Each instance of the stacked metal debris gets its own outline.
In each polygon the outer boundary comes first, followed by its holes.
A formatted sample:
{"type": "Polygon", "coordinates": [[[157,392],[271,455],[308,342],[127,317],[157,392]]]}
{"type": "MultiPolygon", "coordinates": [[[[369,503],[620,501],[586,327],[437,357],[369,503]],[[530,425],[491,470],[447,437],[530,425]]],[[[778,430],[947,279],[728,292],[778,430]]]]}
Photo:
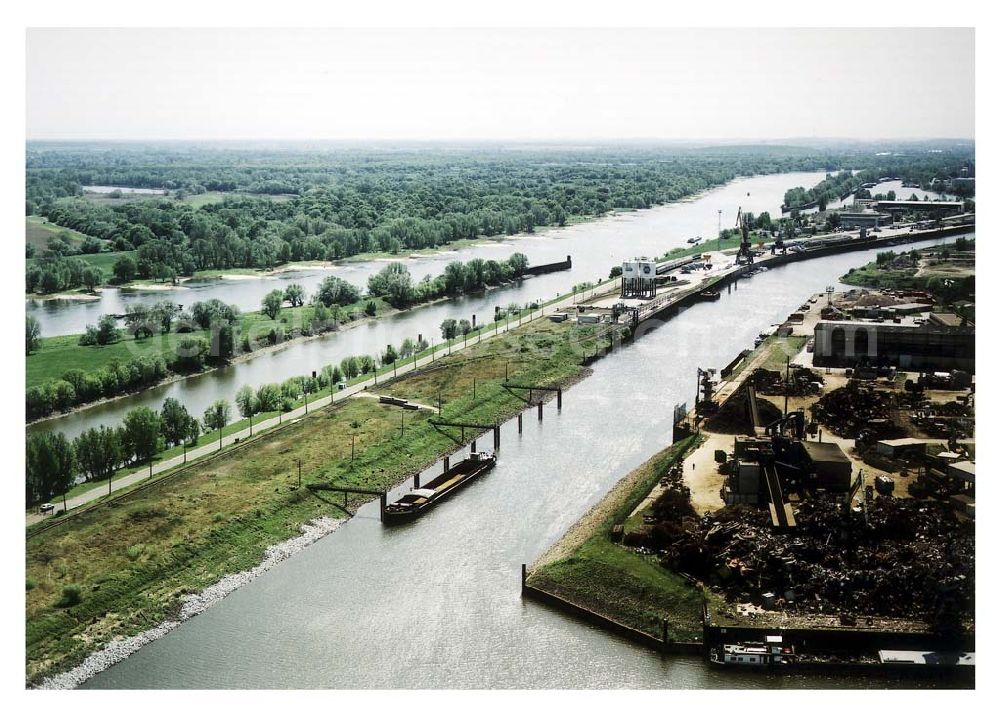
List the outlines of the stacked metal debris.
{"type": "Polygon", "coordinates": [[[779,395],[800,396],[816,394],[821,391],[824,380],[819,373],[805,367],[795,367],[789,371],[787,385],[785,379],[785,375],[781,372],[759,368],[754,371],[750,379],[760,395],[779,395]]]}
{"type": "Polygon", "coordinates": [[[800,613],[838,613],[843,616],[920,618],[940,627],[950,615],[968,619],[974,608],[974,527],[969,521],[961,519],[944,503],[884,498],[869,501],[866,515],[860,511],[845,512],[841,503],[820,500],[803,502],[796,514],[798,529],[792,534],[771,529],[766,512],[744,506],[732,506],[707,516],[677,534],[673,541],[659,548],[663,565],[691,575],[724,592],[733,601],[750,602],[768,607],[780,607],[800,613]]]}
{"type": "Polygon", "coordinates": [[[966,404],[956,402],[934,403],[925,402],[911,414],[910,419],[914,427],[931,436],[951,436],[959,438],[969,437],[973,435],[975,425],[973,409],[966,404]]]}
{"type": "Polygon", "coordinates": [[[893,422],[894,398],[891,394],[851,380],[848,385],[834,390],[823,396],[811,407],[814,419],[820,422],[831,432],[840,437],[853,438],[891,438],[903,435],[903,431],[893,422]]]}

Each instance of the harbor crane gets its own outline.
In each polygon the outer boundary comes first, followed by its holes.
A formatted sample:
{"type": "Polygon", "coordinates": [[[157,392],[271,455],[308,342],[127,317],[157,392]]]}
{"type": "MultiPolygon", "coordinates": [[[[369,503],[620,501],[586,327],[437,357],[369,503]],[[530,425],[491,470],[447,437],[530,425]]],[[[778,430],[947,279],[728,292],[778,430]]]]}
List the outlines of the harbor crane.
{"type": "Polygon", "coordinates": [[[741,232],[741,241],[736,258],[736,265],[753,264],[754,258],[749,237],[749,233],[751,226],[751,215],[742,213],[741,206],[737,211],[736,226],[741,232]]]}
{"type": "Polygon", "coordinates": [[[771,254],[775,255],[779,249],[782,255],[786,254],[787,248],[785,241],[785,237],[791,238],[794,234],[794,230],[790,224],[784,230],[779,229],[775,238],[771,246],[771,254]]]}

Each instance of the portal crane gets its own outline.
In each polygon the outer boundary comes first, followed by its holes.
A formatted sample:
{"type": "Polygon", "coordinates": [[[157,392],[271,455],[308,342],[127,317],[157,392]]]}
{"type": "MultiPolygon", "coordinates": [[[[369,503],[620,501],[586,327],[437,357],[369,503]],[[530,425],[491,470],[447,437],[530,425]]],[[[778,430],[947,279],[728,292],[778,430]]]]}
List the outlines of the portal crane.
{"type": "Polygon", "coordinates": [[[741,206],[737,212],[736,227],[740,229],[741,233],[741,241],[736,258],[736,265],[752,264],[754,259],[749,236],[751,225],[750,215],[742,213],[741,206]]]}
{"type": "MultiPolygon", "coordinates": [[[[787,248],[784,241],[785,235],[783,235],[782,229],[779,227],[776,237],[771,246],[771,254],[774,255],[779,249],[782,255],[786,254],[787,248]]],[[[790,225],[785,229],[789,238],[793,236],[793,230],[790,225]]]]}

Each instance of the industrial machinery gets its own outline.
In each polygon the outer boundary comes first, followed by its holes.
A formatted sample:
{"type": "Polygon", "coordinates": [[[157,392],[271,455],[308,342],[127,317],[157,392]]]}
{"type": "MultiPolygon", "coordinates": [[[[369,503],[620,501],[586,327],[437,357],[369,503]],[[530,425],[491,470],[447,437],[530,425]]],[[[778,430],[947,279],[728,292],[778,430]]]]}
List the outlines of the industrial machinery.
{"type": "MultiPolygon", "coordinates": [[[[780,228],[771,246],[771,254],[775,255],[779,249],[782,254],[786,254],[787,250],[786,244],[784,240],[785,238],[780,228]]],[[[794,234],[794,229],[789,222],[785,230],[789,233],[787,237],[791,238],[794,234]]]]}
{"type": "Polygon", "coordinates": [[[714,399],[715,382],[714,381],[715,369],[701,369],[700,366],[697,370],[698,382],[698,389],[696,393],[695,410],[696,414],[708,414],[713,413],[718,410],[718,405],[714,399]]]}

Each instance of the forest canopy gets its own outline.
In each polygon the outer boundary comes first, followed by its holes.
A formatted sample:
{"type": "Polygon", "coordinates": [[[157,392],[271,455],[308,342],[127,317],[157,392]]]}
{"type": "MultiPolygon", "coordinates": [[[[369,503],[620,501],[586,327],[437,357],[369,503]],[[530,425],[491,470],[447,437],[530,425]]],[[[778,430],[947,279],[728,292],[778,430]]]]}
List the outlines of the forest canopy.
{"type": "MultiPolygon", "coordinates": [[[[121,282],[136,278],[166,280],[200,271],[237,268],[268,269],[288,262],[340,259],[363,253],[432,249],[462,240],[520,233],[619,210],[647,208],[682,198],[740,176],[798,170],[837,171],[846,167],[878,169],[872,151],[776,146],[726,146],[701,149],[634,145],[599,147],[486,146],[462,148],[433,145],[405,148],[340,146],[309,149],[297,145],[266,150],[238,146],[201,144],[83,144],[29,143],[27,150],[26,212],[100,241],[100,251],[129,253],[102,277],[121,282]],[[83,187],[95,185],[165,190],[165,196],[94,199],[83,187]],[[202,202],[189,200],[207,192],[218,193],[217,200],[202,202]]],[[[81,266],[66,262],[66,249],[55,255],[41,254],[29,284],[61,289],[84,284],[81,266]]]]}

